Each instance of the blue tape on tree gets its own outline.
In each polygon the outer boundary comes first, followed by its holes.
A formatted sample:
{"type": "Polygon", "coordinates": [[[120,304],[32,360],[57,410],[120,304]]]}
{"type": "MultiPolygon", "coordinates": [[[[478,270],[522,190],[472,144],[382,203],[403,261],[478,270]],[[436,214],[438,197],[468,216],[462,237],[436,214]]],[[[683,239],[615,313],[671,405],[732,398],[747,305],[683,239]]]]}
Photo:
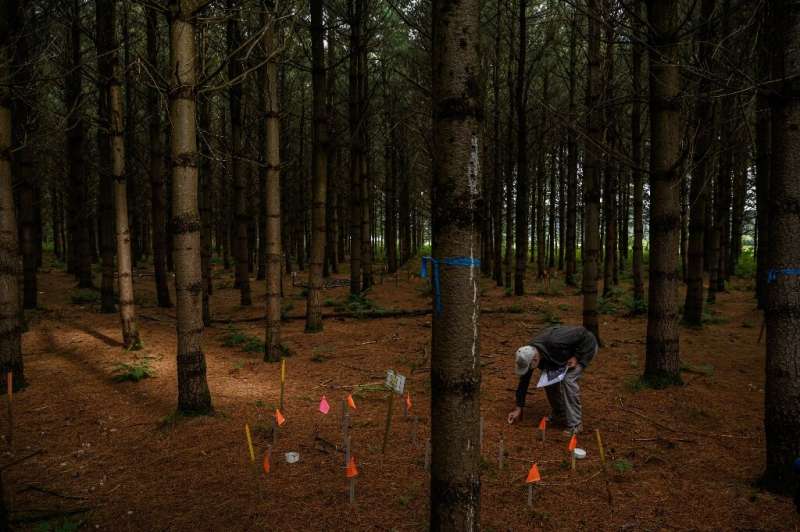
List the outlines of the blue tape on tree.
{"type": "Polygon", "coordinates": [[[466,267],[480,267],[480,260],[469,257],[452,257],[437,259],[429,256],[422,257],[420,276],[423,278],[428,278],[428,270],[427,263],[431,262],[433,291],[434,289],[435,310],[437,314],[441,314],[443,307],[441,302],[440,279],[440,264],[444,264],[449,266],[466,267]]]}
{"type": "Polygon", "coordinates": [[[800,276],[800,269],[794,268],[789,269],[772,269],[768,271],[768,283],[773,283],[777,281],[777,275],[796,276],[800,276]]]}

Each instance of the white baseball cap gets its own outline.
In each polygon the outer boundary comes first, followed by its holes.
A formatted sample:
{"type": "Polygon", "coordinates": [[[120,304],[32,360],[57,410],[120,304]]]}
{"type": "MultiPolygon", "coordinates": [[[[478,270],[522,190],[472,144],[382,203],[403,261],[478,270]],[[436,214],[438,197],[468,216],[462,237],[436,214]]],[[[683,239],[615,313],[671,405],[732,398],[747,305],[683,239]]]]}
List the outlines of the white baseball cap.
{"type": "Polygon", "coordinates": [[[529,345],[521,346],[516,352],[515,357],[515,371],[518,376],[522,376],[526,374],[530,368],[534,357],[538,355],[537,349],[529,345]]]}

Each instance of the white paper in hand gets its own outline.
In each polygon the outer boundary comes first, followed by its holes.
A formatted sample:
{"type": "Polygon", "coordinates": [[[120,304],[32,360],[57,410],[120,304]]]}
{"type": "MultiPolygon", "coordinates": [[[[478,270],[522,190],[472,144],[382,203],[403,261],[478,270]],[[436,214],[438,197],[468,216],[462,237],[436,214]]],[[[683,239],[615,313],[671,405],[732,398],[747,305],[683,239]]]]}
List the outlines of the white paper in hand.
{"type": "Polygon", "coordinates": [[[537,388],[545,387],[563,381],[568,370],[567,365],[553,369],[543,370],[537,385],[537,388]]]}

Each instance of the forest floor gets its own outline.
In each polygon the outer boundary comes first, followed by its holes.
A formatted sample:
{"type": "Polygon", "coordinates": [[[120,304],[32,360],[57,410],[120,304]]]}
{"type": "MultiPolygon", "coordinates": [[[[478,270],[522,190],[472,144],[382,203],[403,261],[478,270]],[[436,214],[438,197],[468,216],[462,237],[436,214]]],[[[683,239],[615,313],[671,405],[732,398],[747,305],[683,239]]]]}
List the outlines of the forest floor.
{"type": "MultiPolygon", "coordinates": [[[[33,455],[4,472],[5,489],[20,529],[49,530],[35,521],[48,513],[55,521],[103,530],[426,530],[428,515],[428,476],[423,465],[429,431],[429,365],[431,316],[372,319],[328,319],[322,333],[304,334],[304,320],[284,321],[283,339],[296,354],[286,359],[285,425],[279,431],[268,477],[261,468],[261,458],[271,440],[271,420],[279,395],[279,364],[262,363],[257,341],[230,346],[249,335],[263,339],[263,321],[219,323],[205,330],[204,345],[215,416],[188,418],[176,417],[175,310],[157,308],[150,269],[138,270],[135,282],[143,350],[132,354],[121,349],[118,314],[101,314],[95,302],[81,302],[72,277],[47,265],[40,276],[40,309],[29,314],[30,330],[22,337],[29,388],[15,396],[13,454],[3,442],[2,464],[33,455]],[[405,375],[413,406],[407,418],[398,399],[385,457],[380,454],[386,414],[386,395],[379,388],[389,367],[405,375]],[[355,504],[349,504],[341,442],[341,402],[352,391],[358,408],[352,415],[352,450],[359,468],[355,504]],[[154,376],[137,382],[115,382],[116,365],[149,363],[154,376]],[[243,428],[252,427],[257,463],[251,464],[243,428]],[[320,414],[318,407],[322,394],[331,402],[331,414],[320,414]],[[282,454],[298,450],[300,462],[287,465],[282,454]]],[[[762,319],[754,304],[752,280],[736,279],[711,310],[703,330],[681,329],[684,386],[658,391],[637,385],[644,363],[646,317],[628,315],[622,292],[602,305],[601,334],[604,344],[582,381],[585,431],[578,443],[589,454],[572,473],[566,460],[566,439],[554,428],[542,446],[536,426],[548,409],[544,393],[532,389],[521,425],[509,426],[505,418],[514,401],[513,351],[549,323],[581,323],[581,300],[576,290],[554,280],[549,294],[531,278],[526,296],[512,299],[487,279],[482,282],[482,308],[504,308],[509,311],[481,316],[482,410],[484,425],[481,518],[483,530],[798,530],[800,519],[790,499],[763,492],[755,484],[764,466],[764,343],[757,343],[762,319]],[[600,429],[609,456],[610,506],[593,430],[600,429]],[[535,489],[533,509],[528,507],[525,478],[532,461],[537,461],[543,480],[535,489]],[[501,436],[507,453],[503,469],[498,468],[498,447],[501,436]]],[[[367,297],[382,309],[430,308],[427,282],[405,271],[375,286],[367,297]]],[[[241,308],[229,274],[217,269],[212,307],[215,320],[257,318],[264,314],[264,282],[252,280],[254,307],[241,308]]],[[[300,289],[285,279],[287,314],[303,315],[305,306],[300,289]]],[[[347,298],[348,287],[325,290],[326,312],[347,298]]],[[[2,413],[0,430],[5,433],[8,418],[2,413]]]]}

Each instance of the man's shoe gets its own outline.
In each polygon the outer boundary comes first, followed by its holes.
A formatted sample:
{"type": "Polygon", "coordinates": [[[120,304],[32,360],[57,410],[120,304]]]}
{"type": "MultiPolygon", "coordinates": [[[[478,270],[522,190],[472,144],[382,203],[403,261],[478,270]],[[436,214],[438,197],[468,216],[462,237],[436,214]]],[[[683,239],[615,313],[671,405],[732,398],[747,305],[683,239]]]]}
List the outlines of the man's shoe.
{"type": "Polygon", "coordinates": [[[574,435],[580,434],[582,431],[582,424],[580,424],[575,426],[567,429],[563,432],[564,436],[570,438],[574,435]]]}

